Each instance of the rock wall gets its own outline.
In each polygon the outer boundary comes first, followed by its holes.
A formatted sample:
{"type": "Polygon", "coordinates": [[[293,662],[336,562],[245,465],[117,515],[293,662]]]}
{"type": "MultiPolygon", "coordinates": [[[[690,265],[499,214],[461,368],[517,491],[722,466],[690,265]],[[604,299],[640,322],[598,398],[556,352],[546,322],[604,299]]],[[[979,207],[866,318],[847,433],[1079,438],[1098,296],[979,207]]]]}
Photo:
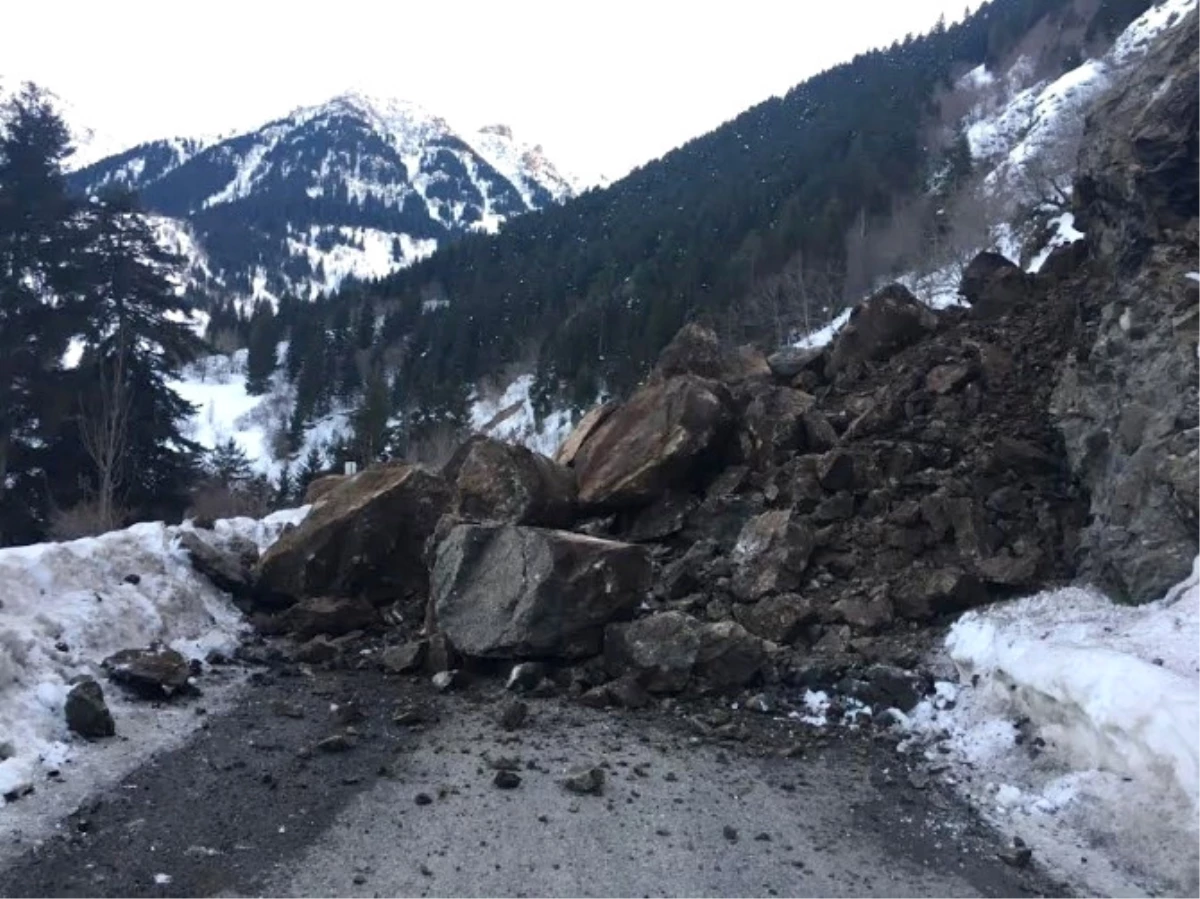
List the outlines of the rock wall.
{"type": "Polygon", "coordinates": [[[1080,576],[1134,602],[1151,600],[1187,575],[1197,551],[1197,337],[1200,284],[1197,280],[1198,138],[1198,32],[1196,11],[1168,33],[1157,51],[1100,103],[1088,121],[1075,199],[1077,221],[1089,237],[1090,257],[1057,286],[1055,295],[1076,306],[1076,340],[1060,368],[1052,400],[1052,413],[1063,438],[1071,469],[1090,497],[1089,522],[1081,536],[1078,559],[1080,576]]]}

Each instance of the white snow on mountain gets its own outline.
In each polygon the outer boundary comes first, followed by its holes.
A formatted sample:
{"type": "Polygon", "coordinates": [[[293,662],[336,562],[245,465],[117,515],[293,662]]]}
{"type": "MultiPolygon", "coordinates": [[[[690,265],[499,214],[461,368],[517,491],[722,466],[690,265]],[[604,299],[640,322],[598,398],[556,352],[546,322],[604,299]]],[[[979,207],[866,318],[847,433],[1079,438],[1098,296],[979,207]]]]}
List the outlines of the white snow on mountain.
{"type": "Polygon", "coordinates": [[[561,202],[580,192],[581,186],[579,180],[560,173],[546,157],[541,146],[518,142],[509,126],[498,124],[483,127],[467,138],[473,149],[491,165],[515,185],[528,205],[534,205],[532,189],[536,183],[548,191],[555,202],[561,202]]]}
{"type": "MultiPolygon", "coordinates": [[[[169,526],[156,522],[70,542],[0,549],[0,581],[5,584],[0,625],[0,793],[17,801],[4,810],[3,832],[9,834],[29,823],[29,816],[49,803],[80,799],[100,781],[115,779],[151,753],[186,736],[201,721],[191,709],[160,709],[126,698],[117,686],[105,683],[99,662],[120,649],[147,647],[154,640],[171,646],[187,657],[202,660],[211,649],[232,653],[246,624],[227,596],[194,572],[177,538],[192,525],[169,526]],[[68,732],[63,709],[71,679],[84,673],[100,680],[117,728],[117,737],[94,745],[68,732]]],[[[308,507],[276,513],[262,520],[236,519],[216,522],[213,539],[224,540],[236,535],[266,549],[287,524],[300,521],[308,507]]],[[[205,670],[206,705],[220,704],[224,682],[205,670]]]]}
{"type": "Polygon", "coordinates": [[[938,693],[901,718],[912,734],[905,747],[929,760],[996,824],[1029,842],[1039,859],[1089,893],[1126,895],[1150,890],[1194,895],[1197,888],[1198,784],[1200,774],[1200,558],[1191,575],[1156,602],[1138,607],[1118,605],[1095,590],[1070,587],[966,613],[950,630],[943,649],[957,676],[938,685],[938,693]]]}

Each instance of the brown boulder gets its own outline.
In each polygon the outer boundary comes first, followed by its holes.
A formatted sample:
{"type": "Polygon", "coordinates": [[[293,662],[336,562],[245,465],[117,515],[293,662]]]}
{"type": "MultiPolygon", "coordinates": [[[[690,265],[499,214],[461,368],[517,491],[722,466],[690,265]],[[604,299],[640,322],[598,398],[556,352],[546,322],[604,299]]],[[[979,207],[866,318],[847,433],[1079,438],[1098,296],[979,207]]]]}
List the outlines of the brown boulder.
{"type": "Polygon", "coordinates": [[[650,585],[651,562],[642,547],[565,532],[506,525],[457,525],[438,547],[432,573],[432,600],[437,626],[457,651],[467,656],[498,658],[531,657],[579,658],[599,652],[605,624],[634,612],[650,585]]]}
{"type": "Polygon", "coordinates": [[[1027,274],[1018,266],[1000,254],[989,252],[984,252],[977,255],[967,267],[960,283],[959,292],[971,306],[973,317],[989,319],[1003,315],[1030,299],[1032,295],[1033,276],[1027,274]]]}
{"type": "Polygon", "coordinates": [[[731,402],[723,385],[690,375],[682,375],[646,385],[597,426],[583,443],[574,459],[580,502],[594,507],[617,508],[645,505],[672,486],[686,487],[701,476],[723,449],[732,424],[731,402]]]}
{"type": "Polygon", "coordinates": [[[573,516],[576,492],[573,474],[566,468],[527,448],[476,435],[461,446],[442,470],[443,477],[457,486],[457,514],[463,518],[478,521],[502,521],[539,526],[556,527],[570,525],[573,516]]]}
{"type": "Polygon", "coordinates": [[[865,363],[883,361],[936,329],[938,320],[936,313],[922,304],[903,285],[893,284],[882,289],[853,310],[848,321],[835,338],[829,352],[825,367],[828,375],[852,374],[865,363]]]}
{"type": "Polygon", "coordinates": [[[668,379],[675,376],[689,374],[703,378],[718,379],[722,377],[724,365],[718,338],[714,332],[695,323],[688,323],[681,328],[666,347],[661,352],[652,375],[655,379],[668,379]]]}
{"type": "Polygon", "coordinates": [[[305,491],[303,500],[305,504],[313,504],[327,495],[331,491],[347,480],[345,475],[329,474],[315,478],[309,483],[305,491]]]}
{"type": "Polygon", "coordinates": [[[752,634],[775,643],[789,644],[799,636],[806,625],[816,622],[818,617],[816,603],[794,594],[783,594],[766,597],[752,605],[738,605],[733,612],[736,620],[752,634]]]}
{"type": "Polygon", "coordinates": [[[286,532],[266,551],[259,565],[261,589],[291,599],[328,595],[362,597],[377,605],[427,596],[428,575],[423,559],[423,545],[452,501],[453,490],[440,476],[419,466],[390,463],[369,468],[332,489],[295,529],[286,532]]]}
{"type": "Polygon", "coordinates": [[[614,402],[606,402],[591,409],[583,416],[555,453],[554,462],[567,467],[572,467],[579,450],[596,429],[618,408],[618,404],[614,402]]]}
{"type": "Polygon", "coordinates": [[[913,568],[903,575],[892,596],[896,612],[902,618],[925,620],[947,613],[961,611],[988,602],[987,591],[977,578],[956,568],[926,569],[913,568]]]}
{"type": "MultiPolygon", "coordinates": [[[[742,424],[746,441],[745,456],[759,468],[779,463],[805,446],[807,439],[806,416],[813,412],[816,401],[814,397],[801,391],[769,384],[761,384],[753,387],[743,398],[742,424]]],[[[813,426],[819,429],[819,425],[814,417],[813,426]]]]}
{"type": "Polygon", "coordinates": [[[813,535],[808,529],[792,521],[790,508],[765,512],[749,520],[742,529],[732,554],[734,566],[733,591],[742,601],[753,601],[769,594],[793,591],[799,587],[814,547],[813,535]]]}
{"type": "Polygon", "coordinates": [[[295,635],[297,640],[304,641],[319,635],[335,637],[366,628],[378,623],[379,615],[372,604],[361,598],[331,597],[305,598],[280,615],[280,620],[284,628],[295,635]]]}

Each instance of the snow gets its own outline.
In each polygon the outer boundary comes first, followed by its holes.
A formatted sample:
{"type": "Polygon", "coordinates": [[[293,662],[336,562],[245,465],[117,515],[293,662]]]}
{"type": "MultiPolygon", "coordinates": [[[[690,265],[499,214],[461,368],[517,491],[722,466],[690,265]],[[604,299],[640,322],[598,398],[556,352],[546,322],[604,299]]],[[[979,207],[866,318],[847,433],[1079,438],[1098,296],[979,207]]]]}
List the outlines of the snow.
{"type": "Polygon", "coordinates": [[[1070,244],[1082,239],[1086,236],[1074,226],[1074,213],[1064,212],[1051,221],[1053,233],[1046,245],[1033,257],[1026,270],[1031,273],[1038,273],[1054,249],[1070,244]]]}
{"type": "MultiPolygon", "coordinates": [[[[99,663],[111,653],[160,641],[196,659],[212,648],[233,652],[245,624],[226,595],[195,573],[178,543],[178,535],[191,525],[169,526],[155,522],[76,541],[0,549],[0,582],[5,585],[0,623],[0,730],[5,743],[0,769],[0,794],[23,793],[29,786],[41,790],[50,770],[67,777],[76,757],[87,755],[89,745],[68,733],[63,711],[71,677],[87,673],[102,681],[99,663]],[[127,582],[128,575],[138,575],[138,583],[127,582]]],[[[301,521],[308,507],[277,513],[263,520],[235,519],[219,522],[216,537],[241,536],[264,548],[276,539],[287,524],[301,521]]],[[[114,686],[106,686],[105,693],[120,735],[137,738],[140,751],[149,750],[154,735],[139,726],[140,704],[129,700],[114,686]]]]}
{"type": "Polygon", "coordinates": [[[852,310],[848,308],[840,313],[825,325],[811,332],[800,337],[792,342],[791,346],[802,349],[818,349],[831,343],[834,337],[849,320],[852,310]]]}
{"type": "MultiPolygon", "coordinates": [[[[239,350],[229,356],[218,355],[204,358],[184,368],[178,379],[167,382],[179,395],[196,406],[198,411],[182,426],[184,435],[207,449],[212,449],[232,438],[246,455],[254,471],[274,481],[279,477],[284,460],[276,457],[274,451],[277,435],[287,428],[294,402],[294,389],[287,384],[281,368],[273,374],[268,393],[256,397],[246,391],[247,350],[239,350]]],[[[313,448],[321,451],[351,431],[350,412],[344,408],[337,408],[308,426],[292,459],[303,460],[313,448]]],[[[282,342],[277,349],[280,359],[284,354],[282,342]]]]}
{"type": "Polygon", "coordinates": [[[1125,29],[1115,42],[1109,53],[1109,59],[1116,64],[1122,65],[1134,58],[1145,53],[1153,39],[1174,25],[1179,23],[1189,12],[1196,8],[1197,0],[1165,0],[1152,7],[1125,29]]]}
{"type": "Polygon", "coordinates": [[[427,257],[437,249],[438,243],[432,239],[415,239],[406,234],[397,234],[372,228],[354,228],[343,226],[330,229],[312,225],[308,234],[302,238],[288,237],[288,252],[293,256],[305,256],[315,272],[320,263],[325,278],[312,277],[309,286],[309,298],[335,293],[348,276],[363,280],[378,279],[427,257]],[[323,230],[333,232],[338,242],[328,251],[319,250],[314,243],[323,230]],[[393,247],[398,240],[401,253],[397,259],[393,247]]]}
{"type": "Polygon", "coordinates": [[[913,733],[906,747],[950,769],[948,776],[995,822],[1024,836],[1041,858],[1088,892],[1113,894],[1157,890],[1195,894],[1197,888],[1198,784],[1200,769],[1200,557],[1189,577],[1157,602],[1138,607],[1117,605],[1093,589],[1070,587],[970,612],[953,625],[944,642],[959,683],[939,682],[938,692],[906,716],[894,715],[913,733]]]}
{"type": "MultiPolygon", "coordinates": [[[[547,456],[553,456],[574,425],[572,414],[566,409],[553,410],[542,422],[540,426],[536,423],[530,395],[534,379],[533,374],[523,374],[514,379],[499,396],[481,396],[477,391],[469,408],[469,423],[472,431],[506,442],[519,444],[547,456]]],[[[597,403],[602,402],[604,397],[597,397],[597,403]]]]}

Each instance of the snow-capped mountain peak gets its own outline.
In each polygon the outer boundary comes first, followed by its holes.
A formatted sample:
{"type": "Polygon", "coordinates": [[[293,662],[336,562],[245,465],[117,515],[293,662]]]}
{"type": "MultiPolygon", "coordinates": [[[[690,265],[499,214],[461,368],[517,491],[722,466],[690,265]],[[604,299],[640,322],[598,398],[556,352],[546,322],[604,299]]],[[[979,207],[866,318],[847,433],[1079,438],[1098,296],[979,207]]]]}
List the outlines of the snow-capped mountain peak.
{"type": "Polygon", "coordinates": [[[466,231],[495,231],[510,217],[570,198],[577,192],[576,184],[553,166],[540,146],[518,142],[508,126],[492,125],[478,131],[459,128],[414,102],[349,89],[324,102],[298,108],[257,128],[210,141],[177,139],[150,142],[97,162],[73,174],[74,185],[86,193],[117,182],[139,191],[150,212],[179,221],[174,231],[193,247],[192,284],[204,291],[241,298],[277,298],[286,292],[309,298],[335,290],[346,277],[378,278],[428,255],[442,242],[466,231]]]}

